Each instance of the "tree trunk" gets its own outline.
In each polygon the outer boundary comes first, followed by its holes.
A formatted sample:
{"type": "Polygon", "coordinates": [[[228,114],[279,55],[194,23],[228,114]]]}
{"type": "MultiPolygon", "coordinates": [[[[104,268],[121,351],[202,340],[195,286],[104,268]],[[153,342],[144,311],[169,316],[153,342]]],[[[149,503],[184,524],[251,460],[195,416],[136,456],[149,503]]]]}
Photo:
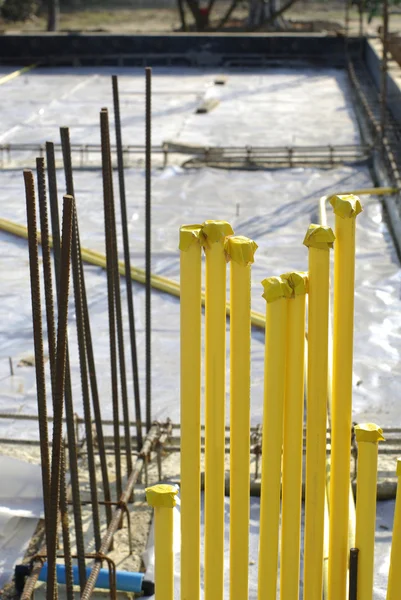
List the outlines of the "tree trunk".
{"type": "Polygon", "coordinates": [[[59,14],[59,0],[48,0],[48,20],[47,29],[49,32],[58,30],[59,14]]]}

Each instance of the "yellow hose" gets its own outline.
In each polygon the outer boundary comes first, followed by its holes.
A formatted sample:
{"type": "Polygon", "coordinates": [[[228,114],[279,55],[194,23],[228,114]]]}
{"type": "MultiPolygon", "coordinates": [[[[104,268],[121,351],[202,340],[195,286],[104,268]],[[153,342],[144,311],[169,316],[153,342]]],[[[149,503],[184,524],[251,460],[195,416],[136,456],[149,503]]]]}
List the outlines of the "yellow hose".
{"type": "Polygon", "coordinates": [[[0,78],[0,85],[2,85],[18,77],[19,76],[32,70],[37,66],[37,64],[33,64],[28,66],[27,66],[8,74],[0,78]]]}
{"type": "MultiPolygon", "coordinates": [[[[151,284],[153,288],[180,298],[180,286],[178,282],[162,276],[151,274],[151,284]]],[[[81,247],[81,255],[84,262],[106,269],[106,258],[102,253],[81,247]]],[[[18,224],[6,219],[0,218],[0,230],[14,235],[21,238],[27,239],[27,229],[25,226],[18,224]]],[[[265,328],[265,316],[257,311],[251,310],[251,322],[252,326],[263,329],[265,328]]],[[[135,267],[131,267],[131,280],[144,284],[145,282],[145,270],[135,267]]],[[[121,260],[119,263],[119,271],[122,276],[126,275],[124,264],[121,260]]],[[[226,315],[230,316],[230,304],[226,303],[226,315]]],[[[201,299],[203,307],[205,304],[205,295],[203,291],[201,299]]],[[[40,232],[38,232],[38,240],[41,244],[41,239],[40,232]]],[[[50,235],[50,244],[52,247],[52,239],[50,235]]]]}

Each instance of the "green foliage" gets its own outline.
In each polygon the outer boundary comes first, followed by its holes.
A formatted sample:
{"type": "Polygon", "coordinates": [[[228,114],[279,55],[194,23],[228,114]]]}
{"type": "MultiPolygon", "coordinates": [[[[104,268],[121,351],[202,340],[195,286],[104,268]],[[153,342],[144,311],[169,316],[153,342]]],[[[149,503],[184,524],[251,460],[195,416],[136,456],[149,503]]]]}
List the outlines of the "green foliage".
{"type": "Polygon", "coordinates": [[[37,0],[6,0],[1,4],[0,13],[1,17],[7,21],[24,21],[33,16],[37,12],[39,4],[37,0]]]}

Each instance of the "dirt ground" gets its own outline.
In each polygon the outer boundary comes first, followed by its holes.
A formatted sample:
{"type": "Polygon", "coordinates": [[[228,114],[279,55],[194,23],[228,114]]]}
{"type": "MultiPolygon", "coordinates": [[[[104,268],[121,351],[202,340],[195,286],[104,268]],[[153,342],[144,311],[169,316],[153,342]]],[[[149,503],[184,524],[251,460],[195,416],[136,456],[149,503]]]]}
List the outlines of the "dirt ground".
{"type": "MultiPolygon", "coordinates": [[[[131,33],[158,33],[179,31],[181,26],[177,8],[162,8],[156,9],[119,7],[111,4],[100,4],[92,5],[90,9],[65,10],[61,13],[59,30],[65,32],[77,31],[96,32],[131,33]]],[[[304,2],[298,1],[285,14],[285,30],[294,31],[325,31],[342,32],[344,25],[344,3],[340,2],[323,3],[319,2],[304,2]]],[[[0,19],[0,32],[14,33],[24,31],[46,31],[46,14],[35,17],[25,22],[6,23],[0,19]]],[[[246,31],[247,3],[242,1],[234,11],[225,28],[226,31],[246,31]]],[[[224,0],[215,4],[212,15],[212,28],[216,26],[218,22],[225,13],[229,4],[224,0]]],[[[350,14],[350,32],[356,34],[359,30],[359,17],[356,8],[352,7],[350,14]]],[[[381,17],[375,17],[370,24],[365,22],[365,30],[371,35],[376,35],[381,23],[381,17]]],[[[401,12],[390,16],[391,31],[396,32],[401,31],[401,12]]],[[[190,27],[192,20],[188,13],[187,18],[190,27]]]]}

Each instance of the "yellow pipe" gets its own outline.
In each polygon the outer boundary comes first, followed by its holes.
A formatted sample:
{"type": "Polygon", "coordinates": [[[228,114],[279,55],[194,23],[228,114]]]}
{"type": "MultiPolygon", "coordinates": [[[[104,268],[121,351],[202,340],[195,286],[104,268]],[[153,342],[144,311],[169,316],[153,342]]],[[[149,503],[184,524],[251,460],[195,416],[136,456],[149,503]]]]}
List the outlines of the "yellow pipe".
{"type": "Polygon", "coordinates": [[[299,594],[300,566],[300,548],[302,489],[303,441],[304,371],[305,325],[305,310],[307,287],[307,273],[291,273],[281,276],[287,280],[293,292],[292,298],[287,301],[288,318],[284,410],[283,456],[282,471],[282,505],[281,528],[280,583],[280,600],[298,600],[299,594]]]}
{"type": "Polygon", "coordinates": [[[251,265],[254,261],[254,253],[257,247],[253,240],[240,236],[228,237],[225,246],[226,255],[231,259],[231,283],[230,288],[231,306],[230,329],[230,492],[230,596],[231,600],[248,597],[249,528],[250,498],[249,490],[250,474],[250,387],[251,383],[250,374],[251,333],[250,318],[251,292],[251,265]]]}
{"type": "Polygon", "coordinates": [[[356,217],[362,210],[360,200],[354,195],[331,196],[330,202],[335,214],[335,231],[336,241],[334,249],[334,314],[331,424],[330,518],[328,589],[328,600],[335,600],[346,597],[347,583],[349,510],[350,464],[350,445],[352,422],[352,383],[353,361],[354,299],[355,265],[355,241],[356,217]]]}
{"type": "Polygon", "coordinates": [[[28,66],[27,66],[8,74],[0,78],[0,85],[2,85],[9,82],[23,74],[24,74],[32,70],[36,67],[37,67],[37,64],[33,64],[28,66]]]}
{"type": "Polygon", "coordinates": [[[388,585],[387,592],[387,600],[399,600],[401,588],[401,460],[399,457],[397,460],[397,493],[394,514],[394,519],[392,539],[388,585]]]}
{"type": "Polygon", "coordinates": [[[259,544],[258,600],[276,600],[280,507],[281,461],[283,437],[283,420],[285,385],[286,350],[288,313],[287,300],[293,293],[287,281],[279,277],[271,277],[263,281],[264,291],[263,296],[266,300],[265,367],[263,430],[262,451],[262,469],[259,544]]]}
{"type": "Polygon", "coordinates": [[[226,257],[224,249],[225,238],[233,233],[231,226],[224,221],[206,221],[202,229],[206,258],[206,299],[205,322],[205,560],[204,564],[205,572],[205,600],[219,600],[223,599],[224,581],[224,553],[225,439],[225,413],[226,329],[226,257]]]}
{"type": "Polygon", "coordinates": [[[181,366],[180,370],[181,418],[181,568],[181,600],[199,600],[200,590],[200,519],[201,423],[201,241],[201,225],[180,227],[180,285],[181,289],[180,312],[181,366]]]}
{"type": "MultiPolygon", "coordinates": [[[[180,286],[178,282],[162,276],[151,274],[151,284],[153,288],[176,297],[180,298],[180,286]]],[[[84,262],[106,269],[106,258],[102,253],[81,247],[81,255],[84,262]]],[[[22,238],[27,239],[27,227],[13,222],[6,219],[0,218],[0,230],[4,231],[22,238]]],[[[265,318],[263,314],[251,309],[251,322],[252,326],[263,329],[265,328],[265,318]]],[[[131,267],[131,280],[144,284],[146,279],[144,270],[136,267],[131,267]]],[[[119,271],[122,276],[126,275],[124,263],[120,260],[119,265],[119,271]]],[[[226,315],[230,316],[230,304],[226,303],[226,315]]],[[[201,296],[202,306],[205,306],[205,294],[203,291],[201,296]]],[[[38,242],[41,243],[40,231],[38,233],[38,242]]],[[[52,239],[50,235],[50,244],[52,247],[52,239]]]]}
{"type": "Polygon", "coordinates": [[[321,600],[323,583],[324,517],[326,486],[326,434],[328,371],[328,330],[329,308],[329,267],[330,259],[329,250],[333,245],[335,238],[331,228],[315,225],[310,225],[303,243],[309,248],[309,290],[308,313],[308,367],[306,464],[304,567],[304,597],[310,600],[321,600]]]}
{"type": "Polygon", "coordinates": [[[173,541],[173,509],[176,504],[175,496],[177,492],[176,488],[170,485],[160,484],[146,489],[146,497],[148,504],[154,508],[154,532],[155,554],[155,600],[174,600],[174,564],[173,541]]]}
{"type": "Polygon", "coordinates": [[[356,531],[355,544],[359,551],[357,583],[358,589],[358,599],[363,600],[373,600],[374,562],[374,550],[376,514],[377,477],[378,441],[384,440],[381,429],[376,424],[368,423],[355,426],[355,431],[358,448],[357,500],[356,501],[356,531]]]}

